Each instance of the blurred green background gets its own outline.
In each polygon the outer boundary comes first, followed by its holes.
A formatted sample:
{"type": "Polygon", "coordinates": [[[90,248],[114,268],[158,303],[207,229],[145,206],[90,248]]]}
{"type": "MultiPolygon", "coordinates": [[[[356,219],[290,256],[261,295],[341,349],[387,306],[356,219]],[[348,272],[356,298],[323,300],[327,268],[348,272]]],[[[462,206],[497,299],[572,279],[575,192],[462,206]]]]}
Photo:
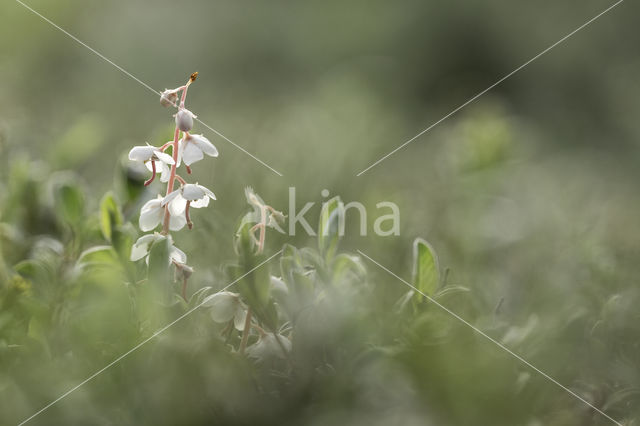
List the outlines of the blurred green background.
{"type": "MultiPolygon", "coordinates": [[[[343,250],[361,250],[407,280],[411,275],[411,242],[421,236],[434,246],[451,282],[471,290],[459,307],[478,326],[626,425],[640,424],[640,316],[639,312],[640,198],[640,92],[637,18],[640,5],[627,1],[359,178],[356,174],[613,3],[602,1],[353,1],[297,2],[275,1],[30,1],[29,5],[155,89],[176,88],[196,69],[200,76],[189,92],[187,105],[199,118],[283,174],[279,176],[196,122],[195,129],[216,144],[221,156],[194,165],[194,179],[214,191],[218,199],[210,208],[192,213],[196,228],[173,236],[194,267],[193,288],[225,285],[219,266],[233,258],[233,234],[247,206],[242,189],[250,185],[270,204],[288,214],[288,187],[295,187],[298,203],[317,202],[307,219],[315,226],[320,212],[321,190],[367,205],[371,232],[378,201],[394,201],[402,211],[399,237],[358,236],[358,219],[349,216],[343,250]]],[[[32,424],[266,424],[603,425],[612,423],[448,316],[395,323],[392,305],[408,289],[399,281],[367,262],[367,292],[331,309],[364,312],[345,316],[326,345],[341,355],[323,370],[309,362],[306,370],[275,385],[199,332],[176,332],[142,350],[33,420],[32,424]]],[[[72,182],[84,189],[83,221],[95,225],[99,201],[111,189],[123,205],[125,219],[137,223],[137,210],[160,186],[138,193],[142,177],[127,165],[126,154],[133,145],[162,144],[171,138],[174,120],[155,95],[14,1],[0,4],[0,177],[3,300],[0,318],[0,424],[16,424],[146,337],[122,315],[130,306],[125,289],[114,277],[91,278],[108,286],[94,293],[87,290],[72,303],[42,295],[39,310],[59,309],[49,330],[24,349],[16,348],[13,330],[34,314],[13,312],[14,264],[47,255],[67,263],[101,239],[90,232],[82,240],[55,217],[55,182],[72,182]],[[87,329],[76,333],[74,324],[84,323],[87,329]]],[[[296,237],[270,233],[267,252],[276,252],[282,244],[316,245],[299,227],[296,237]]]]}

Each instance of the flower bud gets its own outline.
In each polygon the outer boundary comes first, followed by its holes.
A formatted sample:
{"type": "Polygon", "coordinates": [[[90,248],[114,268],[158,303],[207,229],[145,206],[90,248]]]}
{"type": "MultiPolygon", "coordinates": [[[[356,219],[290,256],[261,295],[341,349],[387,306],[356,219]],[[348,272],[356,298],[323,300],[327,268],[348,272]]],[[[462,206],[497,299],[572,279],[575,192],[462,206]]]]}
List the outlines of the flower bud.
{"type": "Polygon", "coordinates": [[[160,98],[160,102],[162,106],[167,107],[174,105],[177,102],[178,96],[177,90],[173,90],[165,89],[162,93],[160,98]]]}
{"type": "Polygon", "coordinates": [[[176,276],[181,280],[185,279],[185,280],[190,278],[193,273],[193,268],[185,264],[178,264],[180,265],[176,265],[176,276]]]}
{"type": "Polygon", "coordinates": [[[190,131],[193,126],[193,114],[189,111],[185,109],[180,109],[175,116],[176,125],[181,131],[186,132],[190,131]]]}

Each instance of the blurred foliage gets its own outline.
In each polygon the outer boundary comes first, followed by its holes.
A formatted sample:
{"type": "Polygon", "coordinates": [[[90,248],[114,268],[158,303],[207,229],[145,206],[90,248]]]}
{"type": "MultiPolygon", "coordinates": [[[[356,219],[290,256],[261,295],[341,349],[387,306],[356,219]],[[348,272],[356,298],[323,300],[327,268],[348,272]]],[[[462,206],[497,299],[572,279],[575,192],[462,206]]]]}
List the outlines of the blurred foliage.
{"type": "Polygon", "coordinates": [[[607,7],[595,0],[573,5],[550,2],[341,2],[310,3],[205,1],[95,2],[34,0],[30,5],[155,88],[172,87],[196,69],[201,74],[190,95],[190,107],[204,121],[285,175],[277,176],[215,134],[205,131],[221,152],[211,168],[196,171],[194,178],[214,190],[218,199],[213,209],[195,216],[196,230],[174,236],[195,267],[186,302],[163,264],[128,261],[140,207],[154,193],[141,185],[148,174],[123,160],[128,147],[148,141],[156,146],[172,138],[166,111],[157,105],[157,97],[14,2],[0,4],[0,90],[5,100],[0,107],[0,425],[19,423],[187,312],[193,312],[35,418],[31,424],[261,424],[606,425],[612,423],[507,354],[355,252],[359,249],[626,425],[640,425],[639,196],[640,85],[637,78],[636,3],[625,3],[359,178],[355,174],[607,7]],[[319,236],[269,234],[266,254],[256,257],[251,241],[236,230],[246,208],[242,192],[249,184],[287,214],[289,186],[296,186],[297,208],[310,200],[317,203],[307,217],[319,218],[319,236]],[[358,237],[356,216],[346,218],[347,234],[340,241],[335,233],[335,197],[363,202],[369,212],[369,232],[381,200],[394,201],[401,208],[401,236],[358,237]],[[242,335],[228,315],[252,305],[260,328],[249,334],[245,357],[238,353],[242,335]],[[281,248],[283,253],[227,290],[238,298],[207,299],[281,248]],[[186,16],[185,24],[166,29],[176,16],[186,16]],[[326,217],[320,212],[319,201],[329,201],[326,217]]]}

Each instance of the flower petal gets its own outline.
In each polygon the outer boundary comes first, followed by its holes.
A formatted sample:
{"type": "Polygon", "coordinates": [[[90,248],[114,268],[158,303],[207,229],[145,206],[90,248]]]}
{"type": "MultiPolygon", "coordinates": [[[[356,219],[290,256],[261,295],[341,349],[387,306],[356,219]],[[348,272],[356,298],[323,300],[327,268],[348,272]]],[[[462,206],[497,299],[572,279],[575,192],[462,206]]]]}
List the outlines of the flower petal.
{"type": "Polygon", "coordinates": [[[160,205],[162,199],[154,199],[150,200],[142,207],[139,220],[139,226],[141,230],[145,232],[150,231],[154,229],[159,225],[162,218],[162,209],[160,205]]]}
{"type": "Polygon", "coordinates": [[[216,293],[205,298],[201,305],[202,306],[211,308],[210,315],[215,322],[223,323],[231,320],[234,316],[238,307],[239,302],[238,295],[231,292],[224,291],[216,293]]]}
{"type": "Polygon", "coordinates": [[[166,238],[158,234],[149,234],[141,237],[135,242],[132,248],[130,259],[132,261],[136,261],[143,258],[148,254],[150,246],[154,241],[159,239],[166,238]]]}
{"type": "Polygon", "coordinates": [[[179,195],[181,194],[181,189],[177,189],[164,197],[161,202],[161,206],[165,206],[166,204],[170,202],[174,199],[179,195]]]}
{"type": "Polygon", "coordinates": [[[187,199],[186,201],[182,196],[179,196],[169,203],[169,210],[171,215],[174,216],[183,215],[184,212],[186,208],[187,199]]]}
{"type": "Polygon", "coordinates": [[[171,171],[170,167],[168,167],[165,163],[158,161],[156,163],[156,167],[160,172],[161,174],[160,181],[164,183],[168,182],[170,177],[171,171]]]}
{"type": "Polygon", "coordinates": [[[190,206],[192,208],[203,208],[208,206],[209,204],[209,198],[207,197],[202,197],[204,198],[195,201],[191,201],[190,206]]]}
{"type": "Polygon", "coordinates": [[[148,161],[153,156],[154,152],[157,148],[150,146],[134,146],[130,151],[128,155],[129,160],[136,161],[148,161]]]}
{"type": "Polygon", "coordinates": [[[202,135],[192,135],[191,138],[192,142],[202,151],[206,154],[213,157],[218,157],[218,152],[216,148],[207,138],[202,135]]]}
{"type": "Polygon", "coordinates": [[[195,184],[187,184],[182,187],[182,196],[187,200],[196,201],[206,196],[205,188],[203,186],[195,184]]]}
{"type": "Polygon", "coordinates": [[[169,229],[173,231],[177,231],[183,228],[186,224],[186,217],[183,215],[170,215],[169,229]]]}
{"type": "Polygon", "coordinates": [[[182,156],[184,163],[188,166],[194,163],[203,159],[204,155],[201,149],[190,139],[185,142],[183,151],[182,156]]]}
{"type": "Polygon", "coordinates": [[[175,164],[175,162],[171,156],[159,150],[155,150],[154,153],[155,157],[159,160],[167,164],[171,165],[175,164]]]}
{"type": "Polygon", "coordinates": [[[149,248],[148,245],[140,245],[136,243],[136,244],[133,245],[130,256],[130,260],[132,261],[136,261],[145,257],[148,253],[149,248]]]}
{"type": "Polygon", "coordinates": [[[198,185],[203,191],[207,196],[214,200],[216,200],[216,196],[215,195],[212,191],[205,187],[201,185],[198,185]]]}
{"type": "Polygon", "coordinates": [[[182,155],[184,148],[184,143],[183,139],[180,139],[178,142],[178,150],[177,161],[176,165],[178,168],[181,164],[182,160],[182,155]]]}
{"type": "Polygon", "coordinates": [[[178,263],[185,264],[187,261],[187,257],[185,253],[181,250],[175,246],[171,246],[169,255],[171,260],[172,260],[178,263]]]}

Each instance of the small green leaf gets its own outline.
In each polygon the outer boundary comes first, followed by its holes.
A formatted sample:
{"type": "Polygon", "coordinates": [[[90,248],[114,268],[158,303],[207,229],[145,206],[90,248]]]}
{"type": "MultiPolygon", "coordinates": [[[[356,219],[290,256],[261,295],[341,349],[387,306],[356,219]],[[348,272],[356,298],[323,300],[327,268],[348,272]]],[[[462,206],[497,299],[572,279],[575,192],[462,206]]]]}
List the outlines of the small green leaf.
{"type": "Polygon", "coordinates": [[[164,285],[168,285],[170,281],[169,271],[170,259],[169,252],[170,254],[170,242],[168,238],[164,238],[154,242],[151,246],[149,253],[149,281],[155,285],[161,286],[164,285]]]}
{"type": "MultiPolygon", "coordinates": [[[[413,252],[413,257],[414,261],[413,270],[413,285],[421,292],[432,298],[440,285],[440,279],[439,264],[436,252],[428,242],[422,239],[418,238],[414,241],[413,252]]],[[[424,300],[424,296],[418,293],[416,293],[418,300],[424,300]]]]}
{"type": "Polygon", "coordinates": [[[84,209],[84,195],[79,187],[71,183],[65,182],[55,188],[55,198],[57,211],[59,211],[63,219],[71,225],[76,225],[83,219],[84,209]]]}
{"type": "Polygon", "coordinates": [[[130,222],[125,224],[118,226],[112,229],[111,241],[114,248],[124,262],[128,261],[132,246],[134,242],[136,234],[135,229],[130,222]]]}
{"type": "Polygon", "coordinates": [[[366,274],[366,270],[361,258],[358,256],[342,253],[338,255],[333,263],[333,280],[336,281],[343,279],[350,273],[359,278],[363,278],[366,274]]]}
{"type": "Polygon", "coordinates": [[[110,191],[105,194],[100,203],[100,225],[103,236],[106,240],[111,241],[113,231],[114,227],[121,225],[123,221],[121,212],[116,202],[112,192],[110,191]]]}
{"type": "Polygon", "coordinates": [[[339,234],[339,225],[341,220],[344,220],[344,208],[338,195],[323,204],[318,230],[318,244],[320,252],[326,259],[330,259],[336,252],[340,237],[339,234]]]}
{"type": "Polygon", "coordinates": [[[96,246],[83,251],[78,260],[78,263],[84,265],[94,265],[98,264],[105,265],[113,264],[117,263],[117,255],[111,246],[96,246]]]}

